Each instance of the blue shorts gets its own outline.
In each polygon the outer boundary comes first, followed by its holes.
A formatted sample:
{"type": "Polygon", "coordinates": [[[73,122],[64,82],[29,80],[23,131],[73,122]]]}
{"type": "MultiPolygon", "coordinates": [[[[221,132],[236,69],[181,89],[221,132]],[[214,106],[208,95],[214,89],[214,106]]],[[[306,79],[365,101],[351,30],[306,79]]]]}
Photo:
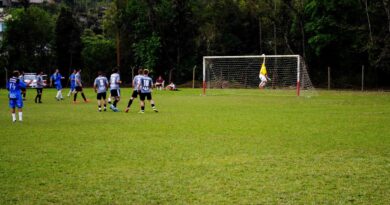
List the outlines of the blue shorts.
{"type": "Polygon", "coordinates": [[[75,85],[71,85],[70,88],[71,91],[74,91],[76,86],[75,85]]]}
{"type": "Polygon", "coordinates": [[[9,107],[12,108],[19,107],[17,108],[22,108],[23,106],[23,99],[20,97],[17,98],[9,99],[9,107]]]}
{"type": "Polygon", "coordinates": [[[62,90],[62,85],[61,84],[57,84],[55,85],[57,90],[62,90]]]}

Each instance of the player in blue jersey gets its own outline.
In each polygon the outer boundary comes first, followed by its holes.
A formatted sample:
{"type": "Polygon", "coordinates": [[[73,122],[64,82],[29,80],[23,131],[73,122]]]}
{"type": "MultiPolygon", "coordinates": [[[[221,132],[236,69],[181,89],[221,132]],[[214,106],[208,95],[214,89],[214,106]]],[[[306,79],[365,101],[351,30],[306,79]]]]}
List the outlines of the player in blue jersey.
{"type": "Polygon", "coordinates": [[[69,77],[70,86],[70,90],[67,96],[70,97],[71,94],[75,92],[76,83],[75,76],[77,72],[75,68],[73,71],[73,72],[69,77]]]}
{"type": "Polygon", "coordinates": [[[7,89],[9,92],[9,107],[11,108],[12,120],[14,122],[16,122],[16,107],[18,108],[19,120],[20,121],[22,121],[22,115],[23,101],[21,91],[21,89],[26,87],[26,84],[22,81],[18,79],[19,75],[19,71],[15,71],[12,73],[12,77],[8,80],[7,85],[7,89]]]}
{"type": "Polygon", "coordinates": [[[60,74],[59,69],[56,69],[54,73],[51,75],[50,80],[51,78],[50,85],[51,86],[53,86],[53,81],[54,83],[55,88],[56,86],[57,92],[56,97],[54,97],[58,100],[56,101],[63,100],[62,91],[62,87],[61,80],[65,78],[60,74]]]}
{"type": "MultiPolygon", "coordinates": [[[[21,82],[25,83],[24,72],[25,71],[20,71],[20,73],[19,77],[18,77],[21,82]]],[[[21,90],[22,95],[23,97],[23,101],[27,100],[26,99],[26,87],[22,87],[21,90]]]]}
{"type": "Polygon", "coordinates": [[[138,87],[137,83],[139,82],[143,75],[143,69],[140,68],[138,71],[138,75],[135,76],[132,82],[133,90],[132,96],[131,97],[129,101],[126,109],[125,110],[126,114],[128,112],[133,101],[133,100],[137,98],[137,97],[140,93],[138,91],[138,87]]]}
{"type": "Polygon", "coordinates": [[[81,94],[84,100],[84,102],[88,102],[88,101],[85,96],[83,92],[83,88],[81,78],[81,69],[79,69],[75,75],[76,88],[75,86],[76,93],[74,94],[74,98],[73,103],[76,103],[77,96],[78,92],[81,92],[81,94]]]}
{"type": "Polygon", "coordinates": [[[36,77],[36,86],[37,94],[35,98],[35,103],[42,103],[41,98],[42,98],[42,94],[44,85],[44,81],[42,75],[43,75],[43,71],[40,71],[36,77]]]}
{"type": "Polygon", "coordinates": [[[120,88],[119,86],[121,83],[119,72],[119,69],[114,67],[113,72],[110,77],[110,88],[111,98],[113,98],[113,103],[110,107],[114,112],[118,112],[117,105],[117,104],[120,100],[120,88]]]}
{"type": "Polygon", "coordinates": [[[106,111],[106,103],[107,105],[106,96],[106,92],[108,88],[109,84],[107,79],[100,70],[98,73],[98,77],[95,79],[94,84],[94,89],[96,94],[97,92],[98,110],[100,113],[101,111],[101,102],[103,99],[104,105],[104,111],[106,111]]]}
{"type": "Polygon", "coordinates": [[[155,106],[155,104],[152,98],[151,90],[153,85],[153,80],[148,76],[149,72],[146,68],[143,72],[144,74],[145,75],[141,77],[138,82],[138,90],[140,90],[141,109],[140,113],[144,113],[145,107],[145,100],[146,98],[149,102],[150,101],[152,109],[156,112],[158,112],[158,111],[155,106]]]}

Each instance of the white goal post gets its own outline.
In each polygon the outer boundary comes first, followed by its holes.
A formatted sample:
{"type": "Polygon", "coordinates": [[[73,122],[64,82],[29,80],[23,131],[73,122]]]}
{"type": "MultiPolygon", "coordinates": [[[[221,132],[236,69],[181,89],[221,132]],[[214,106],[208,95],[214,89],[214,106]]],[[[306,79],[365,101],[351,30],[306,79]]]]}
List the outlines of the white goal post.
{"type": "Polygon", "coordinates": [[[270,79],[267,83],[266,87],[273,89],[283,89],[296,90],[296,95],[300,96],[303,91],[314,91],[314,88],[308,74],[306,64],[300,55],[251,55],[247,56],[203,56],[203,93],[205,96],[207,88],[208,89],[240,88],[255,88],[259,86],[259,72],[264,59],[267,72],[270,79]]]}

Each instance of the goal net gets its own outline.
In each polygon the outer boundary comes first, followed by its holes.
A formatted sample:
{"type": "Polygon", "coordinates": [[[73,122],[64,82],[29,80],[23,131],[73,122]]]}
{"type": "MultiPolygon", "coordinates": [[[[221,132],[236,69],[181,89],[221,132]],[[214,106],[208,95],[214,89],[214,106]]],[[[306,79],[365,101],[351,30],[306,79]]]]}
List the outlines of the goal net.
{"type": "Polygon", "coordinates": [[[308,74],[306,65],[302,57],[298,55],[270,55],[264,56],[258,55],[260,56],[207,56],[203,57],[203,94],[206,94],[208,89],[246,88],[258,88],[260,81],[259,76],[259,72],[264,59],[267,72],[270,79],[267,83],[266,88],[273,89],[281,89],[293,91],[297,96],[304,95],[315,95],[315,91],[308,74]]]}

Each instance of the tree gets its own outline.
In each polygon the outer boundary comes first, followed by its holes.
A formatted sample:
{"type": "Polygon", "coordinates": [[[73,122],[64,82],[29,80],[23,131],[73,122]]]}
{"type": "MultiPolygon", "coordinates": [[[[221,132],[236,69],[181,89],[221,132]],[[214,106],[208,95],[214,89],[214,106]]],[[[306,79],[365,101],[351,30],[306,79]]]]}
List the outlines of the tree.
{"type": "Polygon", "coordinates": [[[5,32],[3,45],[9,56],[8,62],[11,69],[19,69],[27,71],[35,71],[38,69],[43,69],[47,70],[51,65],[52,53],[52,43],[54,31],[54,19],[45,11],[37,7],[30,7],[26,9],[16,9],[11,12],[11,18],[6,21],[7,28],[5,32]]]}
{"type": "Polygon", "coordinates": [[[58,68],[69,74],[73,68],[78,68],[82,67],[81,50],[82,52],[81,30],[76,20],[73,16],[73,14],[71,10],[65,7],[62,7],[58,18],[56,23],[56,27],[55,31],[56,35],[55,42],[57,58],[57,62],[58,68]]]}
{"type": "Polygon", "coordinates": [[[112,71],[111,70],[115,65],[115,44],[113,40],[107,39],[100,35],[96,35],[91,31],[86,30],[82,38],[83,43],[84,47],[82,51],[82,55],[84,63],[84,72],[90,74],[84,80],[87,82],[92,82],[93,78],[98,71],[102,71],[108,74],[112,71]]]}

